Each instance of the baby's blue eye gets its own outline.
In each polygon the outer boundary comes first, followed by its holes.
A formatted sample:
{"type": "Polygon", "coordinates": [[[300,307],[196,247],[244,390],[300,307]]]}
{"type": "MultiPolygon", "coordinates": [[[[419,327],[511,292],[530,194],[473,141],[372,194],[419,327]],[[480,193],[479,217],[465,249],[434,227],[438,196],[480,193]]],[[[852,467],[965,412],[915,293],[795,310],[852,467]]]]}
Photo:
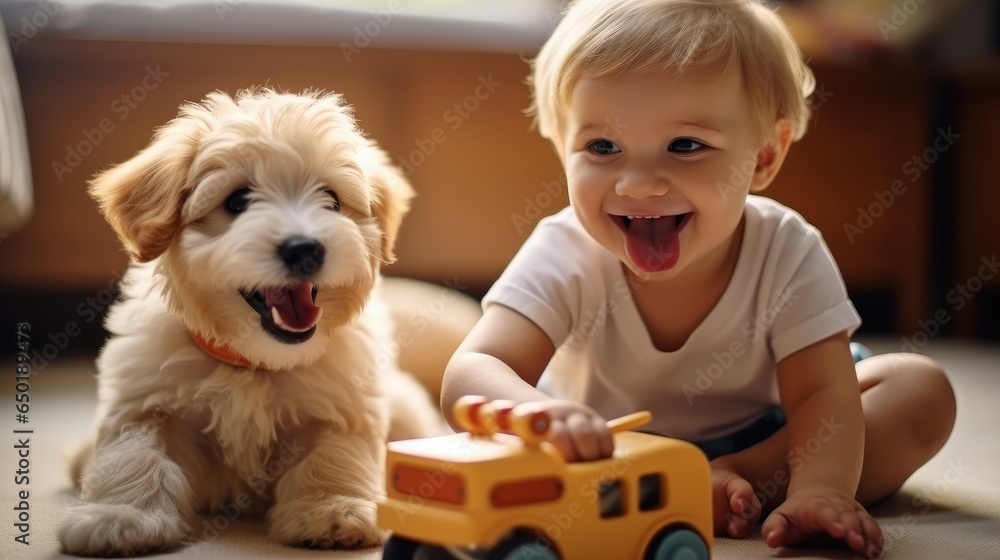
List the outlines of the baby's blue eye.
{"type": "Polygon", "coordinates": [[[687,138],[682,138],[673,141],[669,147],[669,151],[684,154],[688,154],[697,152],[706,147],[706,145],[694,140],[687,138]]]}
{"type": "Polygon", "coordinates": [[[594,141],[587,145],[587,149],[593,154],[601,156],[612,155],[621,151],[619,147],[609,140],[604,139],[600,139],[594,141]]]}

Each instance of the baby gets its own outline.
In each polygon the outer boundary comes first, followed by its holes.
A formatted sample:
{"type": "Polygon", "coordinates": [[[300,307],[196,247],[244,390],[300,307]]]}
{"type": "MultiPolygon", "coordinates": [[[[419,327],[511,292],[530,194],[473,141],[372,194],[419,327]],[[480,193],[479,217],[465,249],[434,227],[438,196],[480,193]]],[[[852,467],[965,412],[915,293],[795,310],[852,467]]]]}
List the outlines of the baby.
{"type": "MultiPolygon", "coordinates": [[[[483,300],[483,316],[449,362],[443,382],[443,410],[464,394],[542,403],[554,419],[547,439],[570,461],[609,457],[614,447],[605,420],[644,408],[654,412],[650,431],[695,442],[711,459],[715,533],[743,538],[765,513],[761,533],[769,546],[795,545],[824,536],[842,542],[860,556],[876,557],[883,547],[881,529],[863,507],[889,495],[945,444],[953,426],[956,402],[940,365],[921,355],[889,354],[853,362],[849,338],[861,324],[836,265],[819,232],[792,209],[757,195],[774,180],[792,143],[805,133],[814,81],[786,27],[774,12],[756,0],[580,0],[572,5],[533,63],[533,107],[541,134],[551,141],[565,170],[571,206],[542,221],[483,300]]],[[[816,196],[836,196],[836,191],[816,190],[816,196]]]]}

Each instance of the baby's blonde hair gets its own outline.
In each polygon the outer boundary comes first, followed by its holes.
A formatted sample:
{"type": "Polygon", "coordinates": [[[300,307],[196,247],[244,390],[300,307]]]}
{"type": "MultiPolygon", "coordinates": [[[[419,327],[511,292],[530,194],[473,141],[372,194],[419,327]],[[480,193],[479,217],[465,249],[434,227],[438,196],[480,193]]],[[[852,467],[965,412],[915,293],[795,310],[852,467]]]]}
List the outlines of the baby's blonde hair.
{"type": "Polygon", "coordinates": [[[815,79],[783,21],[759,0],[578,0],[572,4],[532,64],[534,73],[528,80],[533,89],[533,102],[528,114],[534,114],[542,136],[551,139],[562,124],[573,88],[582,77],[604,81],[628,75],[678,75],[686,70],[725,61],[728,66],[739,63],[750,98],[754,124],[761,138],[770,138],[777,120],[788,118],[794,141],[804,136],[810,111],[807,101],[815,86],[815,79]]]}

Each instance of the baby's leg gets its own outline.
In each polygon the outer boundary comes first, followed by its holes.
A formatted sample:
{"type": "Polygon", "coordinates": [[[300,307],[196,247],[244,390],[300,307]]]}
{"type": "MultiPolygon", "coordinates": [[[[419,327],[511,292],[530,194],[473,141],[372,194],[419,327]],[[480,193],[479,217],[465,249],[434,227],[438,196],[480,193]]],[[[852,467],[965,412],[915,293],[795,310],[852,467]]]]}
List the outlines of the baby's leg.
{"type": "Polygon", "coordinates": [[[897,353],[876,356],[858,363],[857,368],[866,420],[866,444],[862,474],[856,498],[861,504],[868,505],[886,497],[896,490],[919,468],[935,455],[942,448],[952,432],[956,414],[956,402],[952,387],[938,364],[929,358],[918,354],[897,353]]]}
{"type": "MultiPolygon", "coordinates": [[[[941,449],[951,432],[955,418],[956,404],[951,386],[938,364],[925,356],[914,354],[885,354],[863,360],[856,365],[865,419],[865,452],[862,473],[856,496],[860,503],[867,505],[886,497],[901,486],[908,477],[941,449]]],[[[790,474],[813,458],[823,445],[817,437],[816,448],[789,449],[786,429],[781,429],[768,439],[750,448],[712,460],[715,524],[716,535],[744,537],[763,511],[771,510],[784,500],[790,474]]],[[[827,430],[836,430],[836,418],[827,430]]]]}

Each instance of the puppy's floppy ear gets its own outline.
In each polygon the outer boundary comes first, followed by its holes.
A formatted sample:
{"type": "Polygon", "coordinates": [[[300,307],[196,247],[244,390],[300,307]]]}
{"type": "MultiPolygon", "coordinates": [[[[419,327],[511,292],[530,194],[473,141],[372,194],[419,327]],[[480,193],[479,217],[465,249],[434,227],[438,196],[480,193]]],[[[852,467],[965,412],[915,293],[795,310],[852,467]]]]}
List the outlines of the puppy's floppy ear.
{"type": "Polygon", "coordinates": [[[397,234],[403,218],[408,211],[414,192],[410,184],[398,168],[392,165],[387,155],[379,147],[372,146],[375,163],[369,171],[374,190],[372,212],[382,230],[381,255],[382,260],[387,264],[395,262],[394,246],[397,234]]]}
{"type": "Polygon", "coordinates": [[[129,160],[97,174],[90,182],[89,193],[97,201],[104,216],[118,235],[130,257],[140,262],[147,262],[161,255],[170,245],[179,227],[181,208],[192,186],[187,184],[188,171],[195,156],[200,139],[208,128],[205,120],[210,116],[206,110],[192,106],[182,108],[181,115],[158,130],[152,143],[129,160]]]}

